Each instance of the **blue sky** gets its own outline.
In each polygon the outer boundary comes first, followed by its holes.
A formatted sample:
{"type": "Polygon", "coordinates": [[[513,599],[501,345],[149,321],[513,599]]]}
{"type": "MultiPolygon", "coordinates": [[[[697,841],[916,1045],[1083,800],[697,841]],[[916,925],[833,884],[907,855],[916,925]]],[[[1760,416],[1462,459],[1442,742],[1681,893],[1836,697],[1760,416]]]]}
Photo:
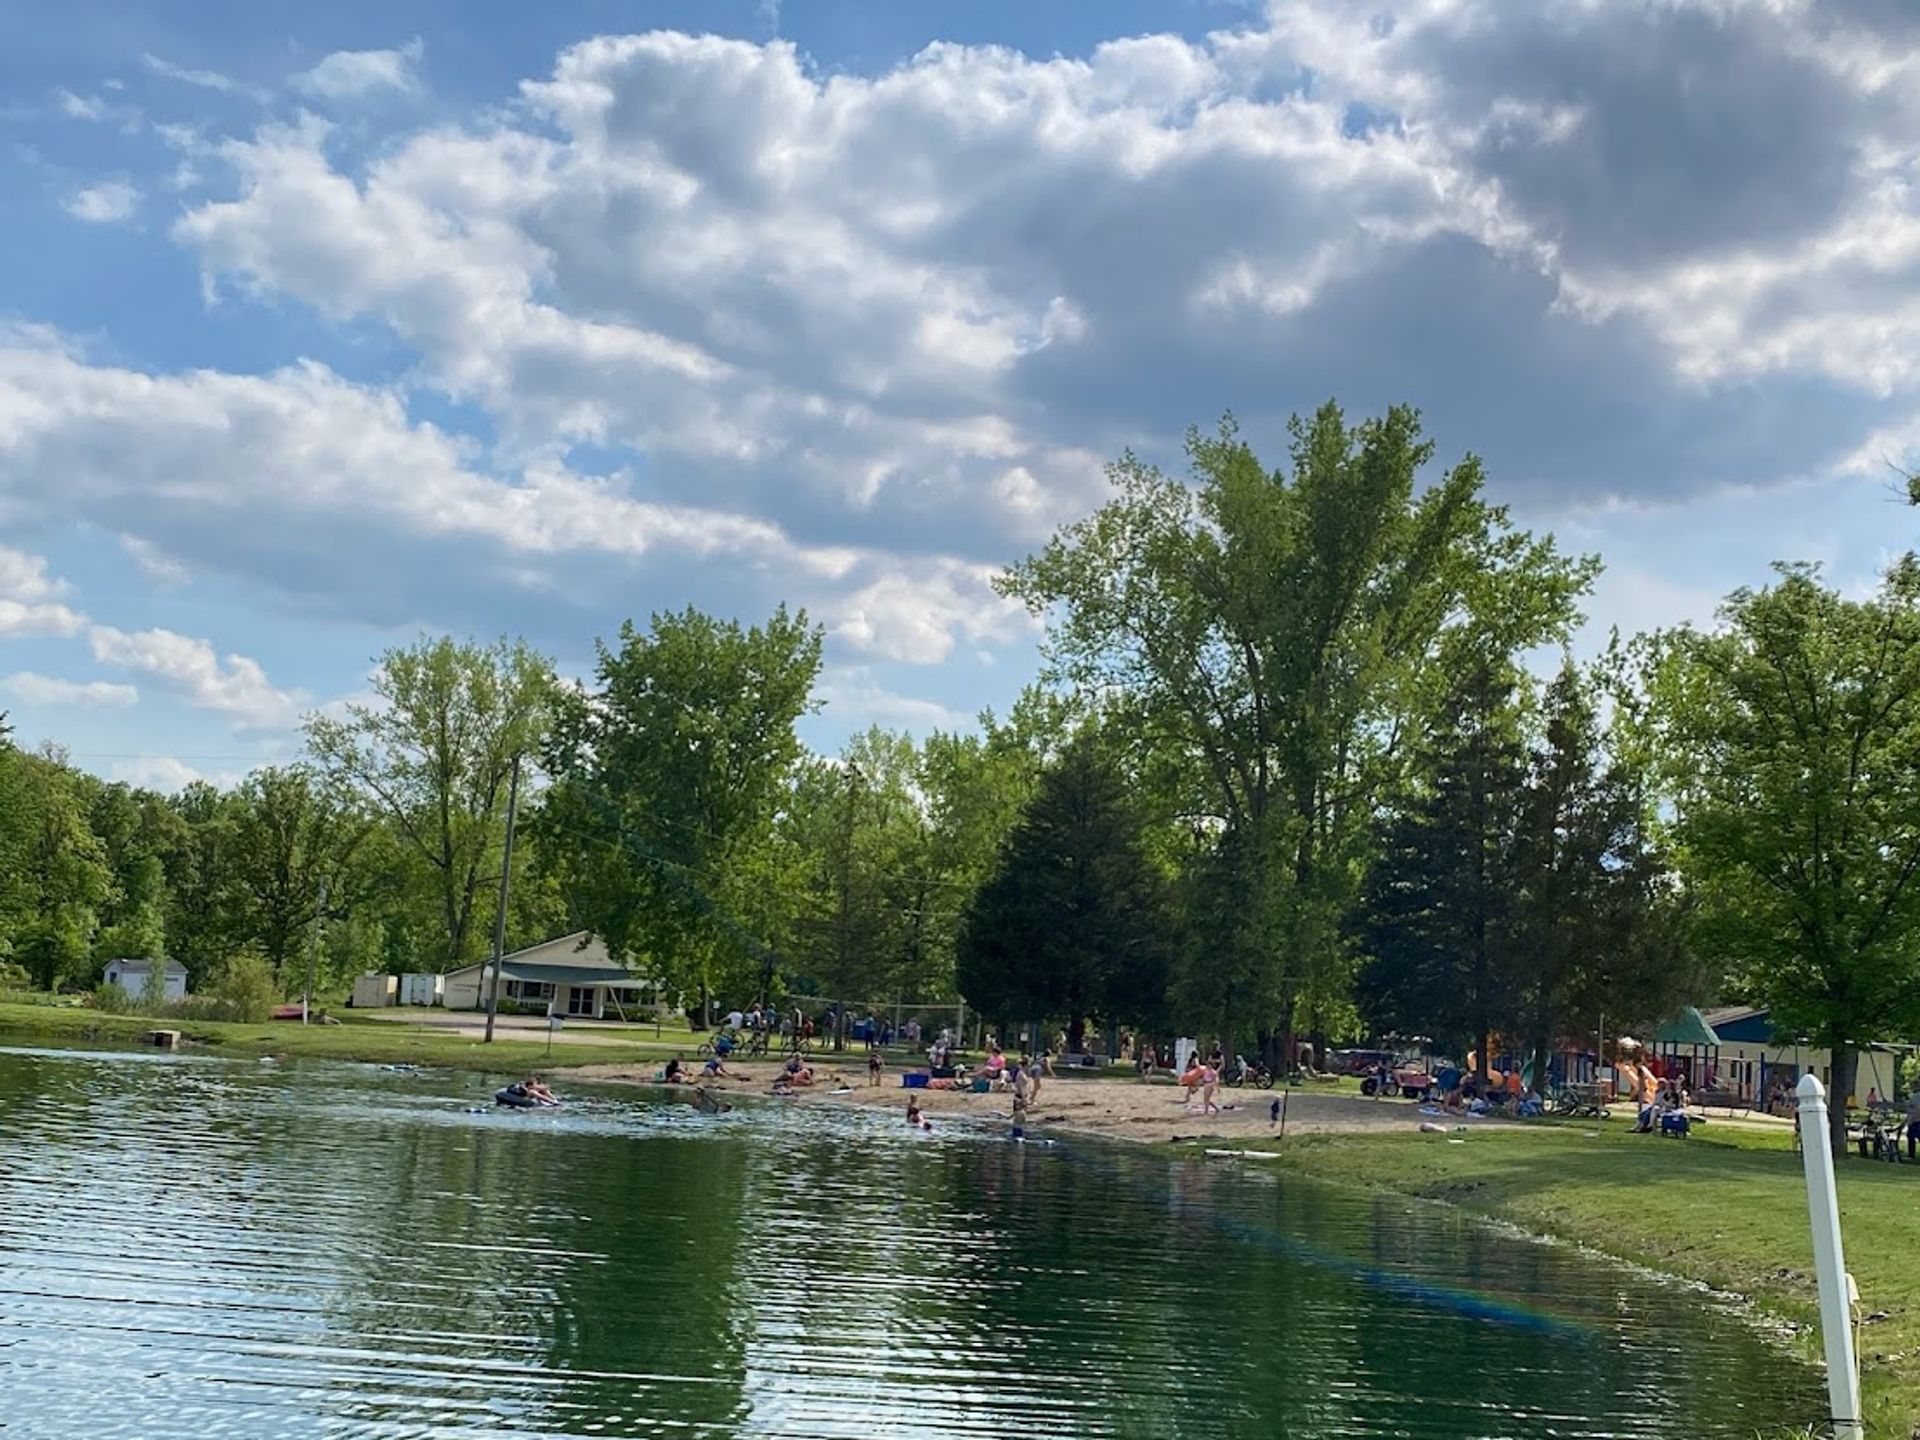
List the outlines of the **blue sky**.
{"type": "Polygon", "coordinates": [[[1180,433],[1229,409],[1277,457],[1286,416],[1333,395],[1357,415],[1403,399],[1421,407],[1445,461],[1473,449],[1519,520],[1607,559],[1586,635],[1711,617],[1716,599],[1781,559],[1819,559],[1842,585],[1864,587],[1915,532],[1891,471],[1920,451],[1920,12],[1891,0],[1667,0],[1635,6],[1464,0],[1107,3],[340,4],[108,3],[59,11],[0,0],[0,194],[0,699],[26,741],[57,740],[100,773],[167,787],[294,753],[301,714],[363,695],[372,656],[425,630],[524,635],[577,674],[622,619],[689,603],[754,618],[784,598],[828,628],[825,708],[807,732],[823,748],[873,721],[925,731],[1007,703],[1036,669],[1035,628],[990,591],[991,575],[1102,498],[1101,464],[1126,447],[1175,464],[1180,433]]]}

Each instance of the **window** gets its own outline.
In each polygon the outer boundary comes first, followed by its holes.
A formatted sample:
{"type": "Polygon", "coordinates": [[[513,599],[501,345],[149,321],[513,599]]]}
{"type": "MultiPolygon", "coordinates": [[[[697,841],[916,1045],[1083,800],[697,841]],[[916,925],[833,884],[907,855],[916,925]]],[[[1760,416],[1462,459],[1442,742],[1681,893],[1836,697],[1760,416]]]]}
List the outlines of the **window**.
{"type": "Polygon", "coordinates": [[[595,988],[590,986],[571,986],[569,990],[566,1012],[569,1016],[590,1017],[594,1014],[595,988]]]}

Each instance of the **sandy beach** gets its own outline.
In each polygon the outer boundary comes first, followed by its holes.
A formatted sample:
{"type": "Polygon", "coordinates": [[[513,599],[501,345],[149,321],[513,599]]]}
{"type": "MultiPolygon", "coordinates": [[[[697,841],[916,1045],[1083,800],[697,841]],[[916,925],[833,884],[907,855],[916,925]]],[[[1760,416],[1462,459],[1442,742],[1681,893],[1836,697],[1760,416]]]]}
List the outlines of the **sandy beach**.
{"type": "MultiPolygon", "coordinates": [[[[1272,1106],[1284,1101],[1287,1134],[1416,1131],[1424,1117],[1413,1103],[1401,1100],[1374,1100],[1310,1086],[1290,1090],[1220,1089],[1218,1115],[1202,1116],[1198,1101],[1189,1109],[1182,1089],[1167,1078],[1144,1082],[1127,1070],[1111,1076],[1062,1075],[1045,1079],[1030,1114],[1029,1127],[1154,1143],[1209,1138],[1246,1142],[1279,1134],[1272,1106]]],[[[1011,1123],[1010,1094],[903,1088],[898,1070],[884,1072],[879,1086],[870,1086],[864,1055],[850,1051],[845,1056],[815,1058],[816,1085],[795,1090],[794,1103],[849,1104],[905,1111],[909,1099],[918,1096],[923,1112],[935,1123],[943,1116],[1011,1123]]],[[[709,1083],[716,1093],[768,1095],[781,1066],[779,1060],[728,1062],[728,1075],[709,1083]]],[[[567,1075],[617,1083],[654,1084],[659,1066],[603,1065],[570,1069],[567,1075]]],[[[1481,1127],[1501,1122],[1474,1119],[1455,1122],[1481,1127]]]]}

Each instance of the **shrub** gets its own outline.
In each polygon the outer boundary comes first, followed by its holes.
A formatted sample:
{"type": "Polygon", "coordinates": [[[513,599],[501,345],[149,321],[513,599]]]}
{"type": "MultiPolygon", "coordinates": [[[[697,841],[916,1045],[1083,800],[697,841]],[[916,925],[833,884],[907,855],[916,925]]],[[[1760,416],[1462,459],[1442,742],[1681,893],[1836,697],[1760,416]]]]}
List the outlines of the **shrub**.
{"type": "Polygon", "coordinates": [[[103,982],[96,987],[92,996],[92,1006],[105,1014],[126,1015],[135,1013],[138,1008],[136,998],[116,982],[103,982]]]}
{"type": "Polygon", "coordinates": [[[213,988],[212,995],[230,1011],[226,1018],[253,1023],[267,1022],[280,999],[280,989],[271,966],[256,951],[241,951],[229,958],[222,976],[213,988]]]}
{"type": "Polygon", "coordinates": [[[31,976],[23,965],[10,961],[0,961],[0,991],[27,991],[31,989],[31,976]]]}

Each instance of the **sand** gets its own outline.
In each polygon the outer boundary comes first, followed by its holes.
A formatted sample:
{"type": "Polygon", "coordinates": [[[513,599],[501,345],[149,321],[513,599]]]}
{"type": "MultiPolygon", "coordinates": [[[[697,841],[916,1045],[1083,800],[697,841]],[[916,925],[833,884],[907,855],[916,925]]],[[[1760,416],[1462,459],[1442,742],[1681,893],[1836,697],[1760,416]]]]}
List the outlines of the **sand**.
{"type": "MultiPolygon", "coordinates": [[[[1198,1100],[1189,1108],[1182,1089],[1168,1080],[1143,1081],[1127,1071],[1111,1077],[1065,1075],[1044,1079],[1027,1124],[1037,1134],[1052,1130],[1144,1142],[1214,1138],[1247,1142],[1278,1135],[1280,1128],[1271,1115],[1274,1101],[1285,1099],[1286,1134],[1415,1131],[1426,1118],[1413,1103],[1402,1100],[1377,1100],[1305,1086],[1291,1090],[1219,1089],[1219,1114],[1202,1116],[1198,1100]]],[[[848,1052],[845,1056],[815,1059],[816,1085],[794,1090],[795,1102],[875,1106],[904,1113],[909,1099],[917,1097],[929,1120],[955,1116],[1011,1124],[1011,1094],[903,1088],[898,1070],[884,1072],[879,1086],[870,1086],[863,1053],[848,1052]]],[[[727,1063],[728,1075],[708,1083],[718,1092],[768,1095],[783,1062],[766,1060],[727,1063]]],[[[570,1076],[620,1083],[653,1084],[659,1066],[601,1065],[568,1070],[570,1076]]],[[[1502,1122],[1448,1117],[1447,1122],[1479,1127],[1502,1122]]]]}

